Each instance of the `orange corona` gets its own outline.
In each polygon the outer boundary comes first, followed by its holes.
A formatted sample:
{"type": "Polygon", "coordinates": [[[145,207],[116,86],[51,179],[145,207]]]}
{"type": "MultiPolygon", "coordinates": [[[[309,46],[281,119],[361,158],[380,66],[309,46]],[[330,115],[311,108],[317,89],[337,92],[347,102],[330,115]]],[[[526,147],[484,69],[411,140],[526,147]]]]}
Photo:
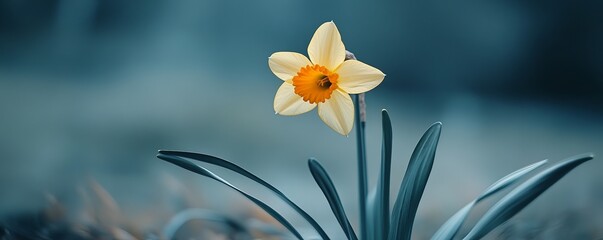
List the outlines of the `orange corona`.
{"type": "Polygon", "coordinates": [[[339,77],[337,73],[333,73],[323,66],[315,64],[316,65],[308,65],[301,68],[295,77],[293,77],[292,82],[295,93],[303,98],[303,100],[312,104],[317,103],[323,103],[331,97],[333,91],[338,88],[337,83],[339,77]]]}

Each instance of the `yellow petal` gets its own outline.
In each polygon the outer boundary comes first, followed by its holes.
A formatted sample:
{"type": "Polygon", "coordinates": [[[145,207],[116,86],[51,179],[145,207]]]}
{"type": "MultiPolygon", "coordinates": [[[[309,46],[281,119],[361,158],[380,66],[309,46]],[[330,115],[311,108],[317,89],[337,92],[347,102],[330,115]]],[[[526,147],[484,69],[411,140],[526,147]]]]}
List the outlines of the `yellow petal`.
{"type": "Polygon", "coordinates": [[[343,62],[345,58],[345,47],[343,43],[339,32],[336,26],[333,22],[326,22],[319,27],[314,34],[308,46],[308,54],[312,63],[324,66],[328,69],[333,70],[343,62]]]}
{"type": "Polygon", "coordinates": [[[312,64],[309,59],[305,56],[299,53],[291,52],[276,52],[269,57],[269,66],[273,73],[279,78],[285,81],[291,80],[297,73],[301,68],[312,64]]]}
{"type": "Polygon", "coordinates": [[[338,84],[339,88],[348,93],[352,94],[356,94],[366,92],[374,88],[382,82],[385,76],[385,74],[378,69],[366,64],[356,60],[348,60],[341,64],[339,68],[335,71],[339,76],[338,84]]]}
{"type": "Polygon", "coordinates": [[[294,86],[287,82],[284,82],[279,88],[275,96],[274,103],[274,109],[277,114],[290,116],[295,115],[301,114],[309,111],[315,108],[317,104],[311,104],[307,102],[303,101],[302,97],[294,93],[294,86]]]}
{"type": "Polygon", "coordinates": [[[351,97],[347,94],[339,90],[335,90],[330,98],[323,103],[318,103],[318,113],[321,119],[331,128],[342,135],[347,136],[351,130],[353,126],[354,120],[354,108],[353,103],[351,97]]]}

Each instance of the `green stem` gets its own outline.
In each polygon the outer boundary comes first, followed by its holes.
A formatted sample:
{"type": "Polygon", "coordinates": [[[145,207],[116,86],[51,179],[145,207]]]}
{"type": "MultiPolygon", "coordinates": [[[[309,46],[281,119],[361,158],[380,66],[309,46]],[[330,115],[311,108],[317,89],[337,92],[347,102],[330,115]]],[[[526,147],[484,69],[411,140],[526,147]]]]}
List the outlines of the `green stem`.
{"type": "Polygon", "coordinates": [[[361,240],[367,240],[366,208],[367,190],[368,186],[367,181],[367,176],[365,134],[365,128],[366,122],[365,115],[365,111],[364,94],[359,94],[354,95],[355,107],[356,136],[357,140],[358,171],[358,177],[359,185],[358,183],[359,197],[360,221],[360,232],[361,240]]]}
{"type": "MultiPolygon", "coordinates": [[[[368,194],[367,171],[366,157],[365,134],[366,117],[365,100],[365,93],[354,94],[354,100],[356,132],[357,144],[358,168],[358,184],[360,219],[360,240],[368,240],[366,204],[368,194]]],[[[346,51],[346,55],[345,60],[357,60],[353,53],[346,51]]]]}

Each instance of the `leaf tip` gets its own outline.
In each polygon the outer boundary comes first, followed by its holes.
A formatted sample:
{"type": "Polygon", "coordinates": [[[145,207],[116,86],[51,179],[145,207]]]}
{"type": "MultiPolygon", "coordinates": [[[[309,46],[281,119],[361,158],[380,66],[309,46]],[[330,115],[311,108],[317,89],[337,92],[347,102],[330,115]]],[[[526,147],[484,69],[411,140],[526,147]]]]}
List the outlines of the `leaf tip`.
{"type": "Polygon", "coordinates": [[[579,160],[583,162],[591,160],[595,157],[594,153],[593,153],[587,152],[589,153],[585,153],[573,156],[565,160],[572,159],[574,159],[579,160]]]}
{"type": "Polygon", "coordinates": [[[159,149],[158,152],[158,154],[161,154],[170,155],[172,154],[176,151],[172,150],[159,149]]]}
{"type": "Polygon", "coordinates": [[[385,118],[389,119],[389,115],[387,110],[386,109],[382,109],[381,114],[382,112],[382,118],[385,119],[387,119],[385,118]]]}
{"type": "Polygon", "coordinates": [[[437,133],[438,139],[441,132],[442,128],[442,123],[438,121],[434,123],[430,126],[428,131],[434,131],[437,133]]]}

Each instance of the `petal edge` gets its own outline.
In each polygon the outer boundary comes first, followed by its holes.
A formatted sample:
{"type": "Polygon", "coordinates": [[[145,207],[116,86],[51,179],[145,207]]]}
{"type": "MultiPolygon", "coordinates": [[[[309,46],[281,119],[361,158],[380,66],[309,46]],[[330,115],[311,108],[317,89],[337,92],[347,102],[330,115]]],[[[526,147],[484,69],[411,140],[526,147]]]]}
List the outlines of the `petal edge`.
{"type": "Polygon", "coordinates": [[[310,111],[316,107],[316,104],[311,104],[307,102],[303,101],[302,97],[294,93],[294,86],[289,83],[285,82],[279,88],[275,96],[273,105],[276,114],[288,116],[298,115],[310,111]]]}
{"type": "Polygon", "coordinates": [[[291,80],[297,73],[301,68],[312,64],[308,58],[302,54],[294,52],[277,52],[270,55],[268,63],[270,68],[273,73],[279,78],[285,81],[291,80]]]}
{"type": "Polygon", "coordinates": [[[377,86],[384,80],[385,74],[378,69],[362,62],[355,60],[348,60],[343,63],[340,66],[336,71],[339,76],[339,80],[338,85],[342,90],[348,93],[353,94],[363,93],[371,90],[377,86]]]}
{"type": "Polygon", "coordinates": [[[341,36],[334,22],[326,22],[319,27],[314,34],[308,46],[308,54],[312,63],[324,66],[328,69],[332,70],[338,67],[345,59],[345,46],[341,39],[341,36]]]}
{"type": "Polygon", "coordinates": [[[347,136],[350,132],[353,126],[354,122],[354,107],[353,102],[349,94],[343,92],[339,90],[333,91],[333,93],[330,99],[329,99],[323,103],[318,103],[318,114],[322,121],[326,124],[332,129],[342,135],[347,136]]]}

